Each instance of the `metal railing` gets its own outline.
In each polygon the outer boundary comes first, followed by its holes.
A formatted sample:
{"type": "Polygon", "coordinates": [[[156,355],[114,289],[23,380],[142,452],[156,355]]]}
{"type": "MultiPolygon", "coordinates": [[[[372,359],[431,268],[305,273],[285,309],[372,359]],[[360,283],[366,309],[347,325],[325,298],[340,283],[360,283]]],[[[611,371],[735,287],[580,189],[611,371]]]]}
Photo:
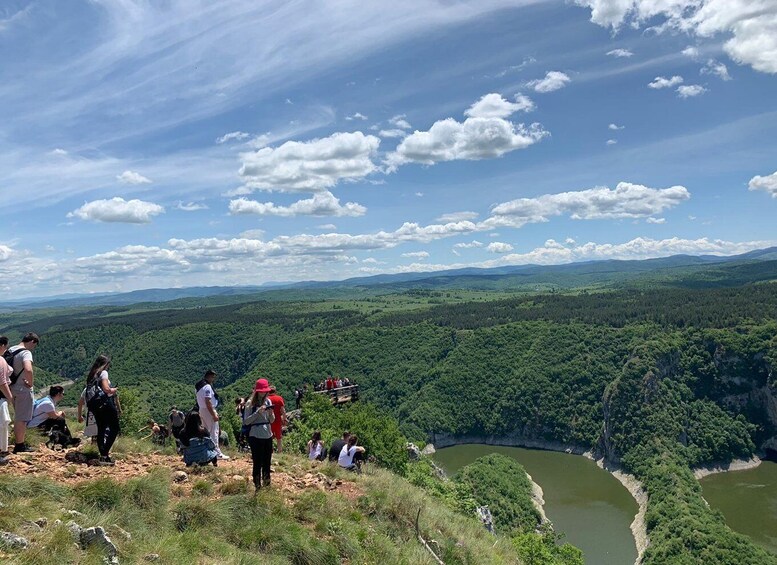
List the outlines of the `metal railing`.
{"type": "Polygon", "coordinates": [[[346,386],[335,388],[328,390],[313,391],[314,394],[327,395],[332,398],[334,404],[336,404],[358,400],[359,388],[359,384],[346,386]]]}

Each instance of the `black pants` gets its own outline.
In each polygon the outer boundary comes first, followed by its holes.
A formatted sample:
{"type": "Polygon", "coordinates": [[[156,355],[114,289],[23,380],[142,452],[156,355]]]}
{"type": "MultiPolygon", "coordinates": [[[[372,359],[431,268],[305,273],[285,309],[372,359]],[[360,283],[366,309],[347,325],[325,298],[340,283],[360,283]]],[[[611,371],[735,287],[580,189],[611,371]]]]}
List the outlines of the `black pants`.
{"type": "Polygon", "coordinates": [[[273,449],[272,438],[262,439],[250,436],[248,439],[251,451],[253,464],[253,482],[258,489],[262,482],[267,487],[270,483],[270,468],[273,449]]]}
{"type": "Polygon", "coordinates": [[[118,412],[113,401],[107,402],[98,410],[94,414],[98,430],[97,437],[97,443],[99,452],[101,456],[107,457],[114,442],[120,431],[118,412]]]}
{"type": "Polygon", "coordinates": [[[48,418],[39,426],[38,426],[41,431],[47,433],[52,430],[57,430],[64,433],[70,434],[69,430],[64,419],[48,418]]]}

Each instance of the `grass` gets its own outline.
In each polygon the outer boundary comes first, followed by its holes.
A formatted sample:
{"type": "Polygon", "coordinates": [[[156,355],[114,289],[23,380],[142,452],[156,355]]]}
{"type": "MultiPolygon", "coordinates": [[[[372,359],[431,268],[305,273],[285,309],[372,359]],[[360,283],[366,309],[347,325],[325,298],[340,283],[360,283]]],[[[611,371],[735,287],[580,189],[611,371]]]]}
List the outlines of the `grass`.
{"type": "Polygon", "coordinates": [[[74,486],[63,486],[46,479],[7,475],[0,482],[0,529],[24,535],[30,542],[29,549],[21,551],[0,550],[0,562],[36,565],[103,563],[99,552],[77,549],[65,524],[73,519],[83,527],[103,526],[118,548],[121,563],[142,563],[147,555],[157,553],[161,563],[188,563],[338,565],[344,562],[366,564],[434,564],[433,560],[417,540],[414,527],[416,512],[422,507],[420,525],[424,538],[432,541],[447,564],[520,563],[510,541],[489,535],[474,517],[461,516],[395,474],[379,469],[371,469],[359,477],[331,466],[314,464],[301,457],[285,454],[274,459],[275,469],[299,478],[321,471],[349,485],[350,496],[336,490],[326,492],[314,487],[291,491],[278,486],[255,493],[246,481],[234,479],[226,468],[204,468],[190,474],[190,488],[171,482],[171,469],[154,467],[146,476],[120,481],[107,478],[85,481],[74,486]],[[23,521],[46,517],[49,523],[41,532],[23,528],[23,521]],[[119,529],[131,533],[131,539],[126,539],[119,529]],[[70,510],[81,512],[83,516],[71,516],[70,510]]]}

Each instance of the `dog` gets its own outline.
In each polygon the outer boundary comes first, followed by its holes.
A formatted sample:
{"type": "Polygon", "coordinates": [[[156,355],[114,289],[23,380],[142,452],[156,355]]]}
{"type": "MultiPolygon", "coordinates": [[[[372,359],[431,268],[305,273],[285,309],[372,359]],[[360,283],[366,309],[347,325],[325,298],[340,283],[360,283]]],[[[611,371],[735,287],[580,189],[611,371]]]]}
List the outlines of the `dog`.
{"type": "Polygon", "coordinates": [[[48,439],[45,444],[49,449],[53,449],[57,446],[59,446],[63,449],[70,447],[75,447],[79,445],[81,441],[80,438],[73,438],[68,429],[66,427],[64,430],[54,429],[50,430],[48,434],[48,439]]]}

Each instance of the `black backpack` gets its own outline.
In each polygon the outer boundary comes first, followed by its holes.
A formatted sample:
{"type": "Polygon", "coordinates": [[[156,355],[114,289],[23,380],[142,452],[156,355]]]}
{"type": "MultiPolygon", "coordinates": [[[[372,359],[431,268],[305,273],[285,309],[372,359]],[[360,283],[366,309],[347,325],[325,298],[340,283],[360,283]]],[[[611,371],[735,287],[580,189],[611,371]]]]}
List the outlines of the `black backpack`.
{"type": "MultiPolygon", "coordinates": [[[[23,347],[19,348],[14,351],[7,350],[3,355],[3,357],[10,368],[11,368],[12,372],[10,379],[11,386],[17,383],[19,377],[24,370],[23,366],[17,374],[14,369],[14,360],[17,354],[27,351],[27,349],[23,347]]],[[[5,398],[5,396],[0,390],[0,398],[5,398]]]]}
{"type": "Polygon", "coordinates": [[[107,401],[107,396],[102,388],[100,379],[95,378],[93,382],[86,387],[85,399],[88,410],[93,414],[100,411],[107,401]]]}

